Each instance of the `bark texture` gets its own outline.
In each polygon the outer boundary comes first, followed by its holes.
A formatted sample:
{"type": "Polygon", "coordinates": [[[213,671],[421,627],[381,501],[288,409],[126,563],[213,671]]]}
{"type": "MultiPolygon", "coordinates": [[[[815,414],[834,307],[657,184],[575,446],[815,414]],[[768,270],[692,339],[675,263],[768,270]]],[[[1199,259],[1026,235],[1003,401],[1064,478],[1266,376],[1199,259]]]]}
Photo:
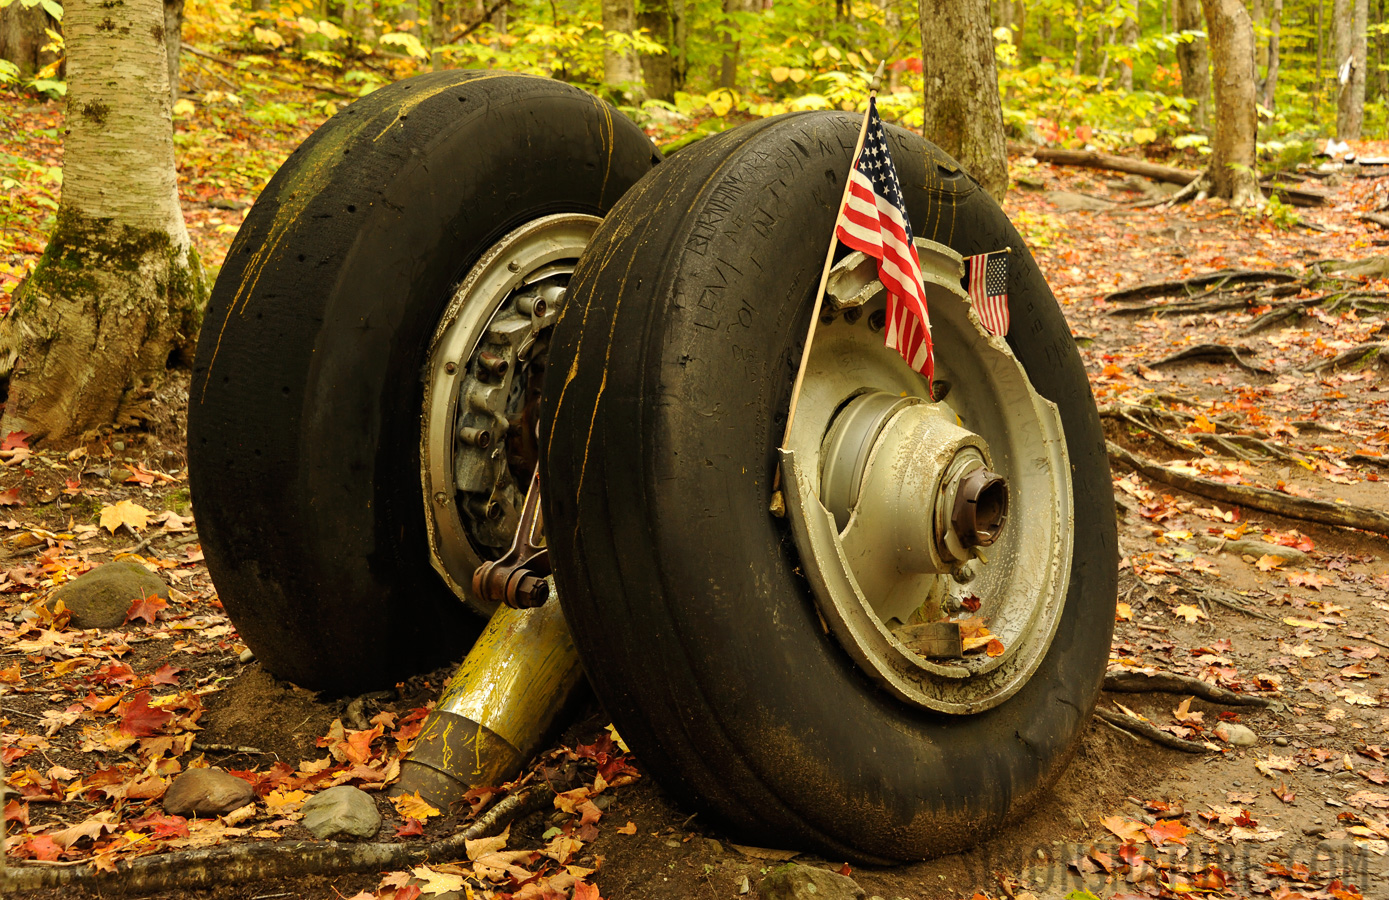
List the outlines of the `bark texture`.
{"type": "Polygon", "coordinates": [[[1369,0],[1337,0],[1334,7],[1335,59],[1338,87],[1337,136],[1340,141],[1361,139],[1366,88],[1367,41],[1369,0]],[[1342,73],[1346,71],[1347,61],[1349,65],[1348,77],[1342,80],[1342,73]]]}
{"type": "Polygon", "coordinates": [[[162,0],[69,0],[66,6],[68,107],[62,196],[55,229],[34,273],[18,288],[11,311],[0,324],[0,367],[10,372],[9,391],[0,432],[22,431],[52,439],[85,435],[116,422],[138,421],[141,402],[165,372],[171,355],[181,347],[189,350],[206,293],[201,266],[192,250],[178,203],[162,0]]]}
{"type": "Polygon", "coordinates": [[[1240,0],[1202,0],[1214,63],[1214,89],[1216,116],[1209,173],[1213,194],[1229,199],[1234,206],[1245,206],[1263,202],[1255,174],[1257,122],[1254,58],[1254,39],[1251,18],[1240,0]]]}
{"type": "Polygon", "coordinates": [[[640,61],[647,97],[673,102],[676,82],[673,51],[674,45],[674,17],[671,0],[644,0],[638,14],[638,24],[656,41],[666,48],[668,52],[656,54],[641,54],[640,61]]]}
{"type": "Polygon", "coordinates": [[[615,33],[631,37],[635,30],[636,14],[634,0],[602,0],[602,21],[605,34],[609,36],[604,46],[604,84],[632,89],[640,93],[642,78],[638,56],[629,45],[616,46],[610,36],[615,33]]]}
{"type": "MultiPolygon", "coordinates": [[[[725,48],[720,62],[719,75],[719,83],[721,87],[732,88],[736,87],[736,79],[739,60],[741,43],[738,36],[738,24],[730,22],[725,24],[724,41],[725,48]]],[[[723,0],[723,11],[727,14],[751,11],[762,8],[759,0],[723,0]]]]}
{"type": "Polygon", "coordinates": [[[980,185],[1000,202],[1007,190],[1006,148],[994,50],[987,0],[920,0],[920,20],[923,45],[933,51],[923,54],[924,110],[924,135],[958,160],[980,185]]]}
{"type": "Polygon", "coordinates": [[[163,0],[165,42],[171,103],[177,101],[179,93],[179,57],[181,46],[181,31],[184,14],[185,0],[163,0]]]}
{"type": "MultiPolygon", "coordinates": [[[[1183,95],[1195,104],[1192,120],[1196,128],[1204,132],[1209,127],[1210,77],[1209,71],[1210,63],[1206,37],[1177,44],[1176,55],[1181,78],[1183,95]]],[[[1175,26],[1178,31],[1205,31],[1199,0],[1173,0],[1175,26]]]]}
{"type": "Polygon", "coordinates": [[[49,43],[45,28],[58,29],[58,24],[41,7],[25,8],[18,2],[14,2],[0,10],[0,58],[13,63],[19,68],[22,77],[31,78],[36,72],[57,59],[52,52],[44,52],[40,49],[49,43]]]}

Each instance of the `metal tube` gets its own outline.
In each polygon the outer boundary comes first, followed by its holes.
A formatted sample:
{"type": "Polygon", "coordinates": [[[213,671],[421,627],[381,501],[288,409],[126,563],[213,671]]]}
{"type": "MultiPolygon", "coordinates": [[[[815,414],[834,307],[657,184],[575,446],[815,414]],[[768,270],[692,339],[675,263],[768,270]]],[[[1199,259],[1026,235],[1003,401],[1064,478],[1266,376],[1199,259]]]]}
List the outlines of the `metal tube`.
{"type": "Polygon", "coordinates": [[[511,779],[538,747],[582,675],[582,667],[556,598],[541,606],[526,610],[500,606],[448,684],[403,765],[401,779],[392,790],[392,795],[420,793],[423,798],[444,810],[473,787],[498,785],[511,779]]]}

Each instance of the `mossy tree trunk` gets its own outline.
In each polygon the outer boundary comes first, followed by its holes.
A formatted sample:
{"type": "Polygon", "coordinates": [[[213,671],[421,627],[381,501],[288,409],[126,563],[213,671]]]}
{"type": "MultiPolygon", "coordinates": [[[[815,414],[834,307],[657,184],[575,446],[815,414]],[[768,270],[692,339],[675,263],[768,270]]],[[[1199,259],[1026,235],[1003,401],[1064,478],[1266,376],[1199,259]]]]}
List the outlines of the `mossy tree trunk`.
{"type": "Polygon", "coordinates": [[[62,196],[54,230],[33,274],[17,289],[10,313],[0,322],[0,368],[9,372],[8,394],[0,432],[23,431],[39,438],[56,439],[85,436],[113,423],[130,424],[139,419],[141,403],[163,376],[174,352],[191,346],[206,294],[202,268],[190,245],[177,194],[162,0],[68,0],[64,24],[67,44],[68,106],[62,196]]]}
{"type": "Polygon", "coordinates": [[[1201,0],[1207,22],[1214,73],[1215,126],[1211,145],[1212,153],[1208,174],[1213,194],[1230,200],[1232,205],[1239,207],[1263,203],[1255,170],[1256,156],[1257,118],[1254,41],[1252,21],[1241,0],[1201,0]]]}
{"type": "Polygon", "coordinates": [[[930,50],[922,55],[924,91],[924,136],[956,158],[980,185],[1001,202],[1007,188],[1006,149],[994,47],[987,0],[921,0],[919,5],[922,45],[930,50]]]}
{"type": "Polygon", "coordinates": [[[53,52],[41,50],[51,42],[46,33],[45,28],[57,30],[60,25],[40,6],[26,7],[22,2],[13,2],[0,10],[0,58],[14,63],[18,68],[22,77],[31,78],[38,71],[58,58],[53,52]]]}

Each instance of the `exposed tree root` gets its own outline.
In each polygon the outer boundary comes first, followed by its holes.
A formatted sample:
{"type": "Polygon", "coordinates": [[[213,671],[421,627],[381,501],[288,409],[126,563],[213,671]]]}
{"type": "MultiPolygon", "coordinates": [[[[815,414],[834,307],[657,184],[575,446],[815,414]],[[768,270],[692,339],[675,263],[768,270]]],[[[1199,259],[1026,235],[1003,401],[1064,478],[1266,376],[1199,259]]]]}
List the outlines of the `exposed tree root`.
{"type": "Polygon", "coordinates": [[[1183,739],[1164,731],[1149,723],[1125,714],[1097,707],[1094,712],[1095,716],[1128,732],[1139,735],[1164,746],[1189,753],[1206,753],[1209,749],[1203,744],[1183,739]]]}
{"type": "Polygon", "coordinates": [[[1154,367],[1169,365],[1188,360],[1213,361],[1229,360],[1247,371],[1258,374],[1272,374],[1270,370],[1254,365],[1240,356],[1240,349],[1226,345],[1210,343],[1190,346],[1153,363],[1154,367]]]}
{"type": "Polygon", "coordinates": [[[1267,698],[1234,692],[1194,677],[1172,673],[1147,674],[1139,672],[1123,671],[1106,673],[1102,686],[1105,691],[1128,693],[1161,692],[1179,694],[1191,694],[1214,703],[1237,706],[1268,706],[1271,701],[1267,698]]]}
{"type": "Polygon", "coordinates": [[[1255,283],[1291,283],[1299,281],[1298,276],[1285,272],[1262,270],[1243,269],[1220,271],[1178,280],[1146,283],[1111,293],[1103,299],[1107,302],[1128,302],[1167,296],[1196,297],[1195,288],[1208,288],[1203,294],[1212,294],[1232,285],[1255,283]]]}
{"type": "Polygon", "coordinates": [[[1124,463],[1148,477],[1200,496],[1292,518],[1334,526],[1360,529],[1389,536],[1389,516],[1378,510],[1321,500],[1297,497],[1268,489],[1225,483],[1190,475],[1139,456],[1112,442],[1107,442],[1109,457],[1124,463]]]}
{"type": "Polygon", "coordinates": [[[502,800],[468,828],[428,844],[394,843],[350,844],[306,841],[235,844],[142,857],[118,865],[117,872],[103,872],[90,865],[67,867],[8,867],[0,884],[4,892],[29,891],[69,886],[118,890],[124,895],[170,890],[181,891],[264,879],[386,871],[430,861],[437,862],[459,858],[466,852],[465,841],[496,835],[510,822],[545,805],[553,794],[546,786],[529,787],[502,800]]]}
{"type": "Polygon", "coordinates": [[[1333,370],[1360,362],[1368,357],[1376,357],[1382,364],[1385,360],[1379,356],[1389,348],[1389,343],[1383,342],[1370,342],[1361,344],[1340,353],[1333,357],[1316,361],[1301,368],[1305,372],[1321,372],[1329,369],[1333,370]]]}
{"type": "Polygon", "coordinates": [[[1389,229],[1389,216],[1373,213],[1361,213],[1356,218],[1373,223],[1383,228],[1389,229]]]}

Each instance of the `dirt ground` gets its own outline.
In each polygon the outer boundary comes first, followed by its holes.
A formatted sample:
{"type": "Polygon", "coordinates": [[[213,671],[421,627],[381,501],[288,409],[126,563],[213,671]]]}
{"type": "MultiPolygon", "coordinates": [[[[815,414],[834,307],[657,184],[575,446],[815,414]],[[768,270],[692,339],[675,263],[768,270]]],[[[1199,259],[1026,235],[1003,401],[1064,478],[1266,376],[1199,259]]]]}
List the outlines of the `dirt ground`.
{"type": "MultiPolygon", "coordinates": [[[[1120,601],[1111,669],[1179,673],[1272,701],[1267,707],[1227,706],[1175,693],[1104,694],[1102,708],[1135,712],[1169,734],[1204,745],[1198,754],[1169,749],[1095,719],[1059,785],[1030,816],[966,854],[892,868],[847,868],[868,894],[884,898],[1061,897],[1082,888],[1096,895],[1343,898],[1389,896],[1386,657],[1389,653],[1389,574],[1384,536],[1250,510],[1177,489],[1115,465],[1121,548],[1120,601]],[[1240,749],[1215,735],[1219,722],[1247,725],[1258,743],[1240,749]],[[1301,550],[1298,560],[1228,548],[1239,539],[1301,550]]],[[[165,850],[225,841],[304,839],[289,782],[271,778],[332,752],[334,720],[380,721],[367,764],[385,768],[412,715],[435,697],[448,670],[422,675],[356,709],[278,682],[244,656],[202,563],[183,465],[181,399],[187,376],[177,374],[154,402],[147,430],[107,435],[76,448],[0,448],[0,704],[11,862],[51,854],[50,867],[89,861],[124,832],[165,850]],[[75,630],[42,606],[55,587],[117,556],[140,559],[176,589],[167,607],[113,629],[75,630]],[[252,819],[168,840],[139,822],[159,810],[153,793],[180,769],[205,763],[240,771],[263,787],[252,819]],[[38,838],[110,813],[108,827],[54,855],[38,838]],[[135,742],[128,727],[141,691],[172,718],[135,742]],[[126,500],[149,512],[149,522],[102,528],[103,515],[126,500]],[[167,740],[152,762],[147,741],[167,740]]],[[[1389,252],[1355,215],[1389,202],[1389,177],[1355,176],[1313,186],[1333,193],[1331,205],[1298,212],[1304,224],[1283,229],[1207,200],[1170,209],[1134,207],[1144,197],[1131,177],[1013,161],[1016,188],[1006,207],[1030,241],[1073,326],[1112,440],[1131,451],[1211,480],[1386,510],[1389,370],[1372,355],[1342,366],[1314,368],[1344,351],[1385,339],[1386,281],[1327,278],[1327,259],[1360,259],[1389,252]],[[1110,293],[1151,281],[1188,278],[1223,269],[1285,269],[1299,281],[1283,294],[1187,291],[1139,314],[1110,293]],[[1238,348],[1238,357],[1163,360],[1203,343],[1238,348]],[[1180,304],[1234,299],[1227,307],[1173,312],[1180,304]],[[1254,331],[1283,305],[1298,304],[1287,317],[1254,331]]],[[[560,831],[581,841],[570,860],[613,900],[755,896],[759,877],[787,855],[733,845],[714,824],[673,805],[650,778],[593,796],[602,817],[583,832],[572,812],[545,810],[513,825],[509,848],[541,848],[560,831]]],[[[209,898],[344,897],[380,889],[380,874],[243,884],[177,895],[209,898]]],[[[581,749],[604,741],[606,718],[593,700],[548,755],[593,779],[581,749]]],[[[408,819],[380,795],[384,840],[429,840],[454,830],[448,817],[427,817],[419,837],[393,835],[408,819]]],[[[801,855],[797,860],[842,871],[846,862],[801,855]]],[[[34,896],[98,896],[66,888],[34,896]]]]}

